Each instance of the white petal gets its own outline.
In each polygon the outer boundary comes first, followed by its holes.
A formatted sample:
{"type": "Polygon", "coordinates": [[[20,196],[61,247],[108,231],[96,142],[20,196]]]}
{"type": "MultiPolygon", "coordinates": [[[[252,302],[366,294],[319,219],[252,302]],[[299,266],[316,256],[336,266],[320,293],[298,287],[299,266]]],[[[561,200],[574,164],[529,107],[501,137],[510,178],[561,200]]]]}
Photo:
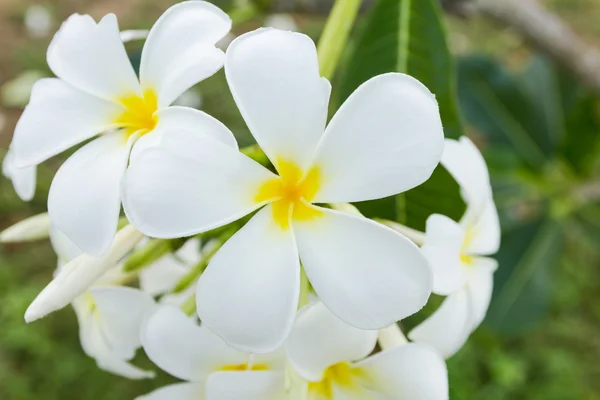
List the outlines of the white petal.
{"type": "Polygon", "coordinates": [[[32,241],[48,238],[51,222],[47,213],[41,213],[20,221],[0,232],[0,243],[23,242],[32,241]]]}
{"type": "Polygon", "coordinates": [[[207,114],[201,111],[186,107],[173,106],[157,111],[158,123],[154,130],[149,134],[145,135],[137,141],[133,148],[131,156],[131,163],[135,162],[140,153],[145,149],[160,145],[165,137],[164,145],[170,148],[178,149],[180,148],[184,151],[189,148],[203,146],[203,138],[209,137],[235,149],[238,148],[237,142],[232,132],[224,125],[219,121],[207,114]],[[178,131],[177,135],[170,135],[174,131],[178,131]]]}
{"type": "Polygon", "coordinates": [[[290,362],[296,371],[306,380],[317,382],[323,379],[323,374],[327,368],[338,363],[361,360],[369,355],[375,347],[377,339],[377,331],[369,331],[356,328],[345,323],[330,312],[322,303],[318,302],[302,309],[298,314],[291,333],[286,343],[286,348],[290,362]]]}
{"type": "Polygon", "coordinates": [[[140,330],[145,317],[155,305],[153,298],[148,294],[138,289],[119,286],[109,286],[99,287],[95,286],[88,290],[93,299],[103,335],[110,344],[115,353],[120,354],[125,358],[129,355],[133,356],[135,350],[141,346],[140,335],[140,330]]]}
{"type": "Polygon", "coordinates": [[[53,224],[50,228],[50,241],[52,245],[54,251],[57,255],[59,260],[64,263],[68,263],[82,254],[82,251],[63,233],[55,226],[53,224]]]}
{"type": "Polygon", "coordinates": [[[138,30],[124,30],[120,32],[120,38],[123,43],[126,43],[131,41],[138,40],[146,39],[148,35],[149,31],[147,30],[142,29],[138,30]]]}
{"type": "Polygon", "coordinates": [[[272,352],[281,345],[290,332],[297,307],[300,287],[300,268],[297,250],[291,229],[282,229],[273,219],[271,206],[268,205],[261,210],[217,252],[198,282],[197,291],[197,311],[201,320],[230,345],[243,351],[261,354],[272,352]]]}
{"type": "Polygon", "coordinates": [[[114,100],[118,97],[130,94],[141,94],[138,81],[121,40],[116,15],[109,14],[102,18],[98,24],[88,15],[72,14],[62,25],[50,44],[47,53],[48,64],[56,76],[89,93],[107,100],[114,100]]]}
{"type": "Polygon", "coordinates": [[[179,383],[166,386],[156,390],[150,393],[136,398],[136,400],[206,400],[204,383],[186,383],[179,383]]]}
{"type": "Polygon", "coordinates": [[[117,358],[97,358],[96,361],[99,368],[105,371],[134,380],[154,378],[155,374],[154,372],[141,369],[124,360],[117,358]]]}
{"type": "Polygon", "coordinates": [[[204,326],[199,327],[179,309],[171,306],[161,306],[147,319],[142,329],[141,339],[145,352],[152,361],[163,370],[176,377],[181,379],[195,382],[202,381],[211,373],[228,365],[238,365],[247,362],[247,355],[230,348],[219,338],[204,326]]]}
{"type": "Polygon", "coordinates": [[[284,386],[285,381],[283,372],[257,371],[244,371],[242,372],[217,372],[210,375],[206,383],[206,400],[282,400],[286,399],[284,386]]]}
{"type": "Polygon", "coordinates": [[[213,248],[217,245],[217,242],[214,240],[206,242],[201,249],[201,241],[197,238],[193,238],[186,241],[184,245],[177,250],[174,254],[180,260],[186,265],[191,266],[198,263],[202,258],[202,254],[213,248]]]}
{"type": "Polygon", "coordinates": [[[57,154],[108,129],[114,119],[122,111],[121,107],[95,97],[82,91],[59,79],[53,78],[40,79],[34,86],[30,103],[25,109],[16,126],[12,147],[14,152],[16,165],[22,167],[36,165],[57,154]]]}
{"type": "Polygon", "coordinates": [[[408,190],[427,180],[440,160],[443,148],[443,131],[437,102],[427,88],[415,79],[407,75],[396,73],[390,73],[375,77],[361,85],[344,103],[330,122],[318,147],[314,165],[320,169],[323,184],[314,202],[349,202],[381,198],[408,190]]]}
{"type": "Polygon", "coordinates": [[[17,167],[14,152],[9,149],[5,156],[2,165],[2,172],[4,176],[11,180],[14,188],[18,196],[24,201],[29,201],[33,199],[35,193],[36,185],[37,167],[36,165],[21,168],[17,167]]]}
{"type": "Polygon", "coordinates": [[[172,289],[179,280],[181,278],[189,271],[189,267],[185,265],[171,254],[167,254],[147,267],[140,271],[139,275],[140,283],[140,288],[151,295],[158,295],[163,294],[172,289]]]}
{"type": "Polygon", "coordinates": [[[459,350],[468,338],[471,332],[471,317],[469,307],[469,300],[466,290],[461,290],[447,297],[436,311],[423,322],[412,330],[408,335],[411,340],[420,343],[428,344],[434,348],[445,358],[449,358],[459,350]]]}
{"type": "Polygon", "coordinates": [[[373,379],[377,392],[384,394],[386,399],[435,400],[445,400],[449,398],[449,391],[447,369],[443,359],[438,356],[435,352],[425,346],[414,344],[407,344],[388,351],[384,351],[356,365],[356,367],[366,372],[369,377],[373,379]]]}
{"type": "Polygon", "coordinates": [[[496,207],[491,196],[485,203],[480,213],[476,214],[469,212],[474,209],[467,209],[467,212],[461,221],[461,225],[466,229],[469,239],[466,244],[465,250],[468,254],[475,255],[491,255],[497,252],[500,246],[500,242],[501,232],[498,214],[496,207]]]}
{"type": "Polygon", "coordinates": [[[315,147],[324,130],[326,120],[329,97],[328,85],[320,76],[316,49],[313,40],[303,34],[276,30],[267,28],[254,31],[240,36],[232,42],[227,51],[225,69],[228,82],[234,98],[250,130],[261,147],[273,162],[277,165],[278,160],[295,163],[301,167],[306,167],[313,155],[315,147]]]}
{"type": "Polygon", "coordinates": [[[489,306],[493,290],[493,274],[497,267],[497,261],[493,259],[485,257],[475,257],[470,273],[468,286],[467,290],[469,299],[471,319],[471,329],[473,330],[479,326],[484,319],[489,306]]]}
{"type": "MultiPolygon", "coordinates": [[[[139,229],[151,237],[167,238],[189,236],[221,226],[236,220],[251,212],[260,206],[256,201],[256,195],[261,184],[275,175],[238,151],[219,142],[206,138],[203,143],[182,148],[176,153],[170,148],[153,148],[142,153],[128,169],[124,179],[123,205],[129,220],[139,229]]],[[[188,143],[186,138],[178,139],[179,135],[190,137],[181,131],[174,131],[169,133],[170,140],[188,143]]]]}
{"type": "Polygon", "coordinates": [[[56,276],[40,293],[27,309],[25,315],[26,322],[31,322],[67,305],[93,285],[106,271],[113,267],[142,239],[143,235],[129,225],[119,231],[108,251],[98,258],[83,254],[62,267],[60,271],[56,276]]]}
{"type": "Polygon", "coordinates": [[[159,98],[159,107],[167,106],[186,90],[200,81],[210,76],[220,69],[223,63],[224,55],[221,50],[216,49],[214,45],[231,30],[231,20],[228,15],[217,7],[205,1],[191,1],[177,4],[168,9],[158,20],[150,31],[143,50],[140,67],[140,80],[144,88],[155,88],[159,98]]]}
{"type": "Polygon", "coordinates": [[[466,275],[461,263],[461,255],[465,233],[459,224],[446,216],[438,214],[433,214],[427,219],[426,226],[426,236],[422,251],[429,262],[433,273],[433,291],[438,294],[443,295],[447,295],[456,291],[463,287],[466,282],[466,275]]]}
{"type": "Polygon", "coordinates": [[[127,138],[123,132],[115,132],[102,136],[86,145],[73,154],[59,169],[53,180],[48,197],[48,211],[53,223],[82,250],[89,254],[98,256],[108,248],[117,229],[121,202],[121,180],[125,172],[133,138],[127,138]]]}
{"type": "Polygon", "coordinates": [[[471,207],[480,208],[485,201],[491,196],[491,188],[488,170],[485,161],[480,152],[470,139],[463,135],[459,140],[445,139],[444,151],[441,161],[443,165],[459,184],[466,201],[471,207]]]}
{"type": "Polygon", "coordinates": [[[398,325],[395,323],[391,325],[378,331],[378,343],[382,350],[388,350],[405,344],[409,342],[406,337],[398,325]]]}
{"type": "Polygon", "coordinates": [[[325,305],[337,316],[351,325],[364,329],[381,329],[416,312],[425,305],[431,292],[432,276],[428,263],[417,246],[400,234],[384,226],[365,218],[327,209],[318,208],[324,215],[305,222],[293,221],[301,261],[313,287],[325,305]]]}

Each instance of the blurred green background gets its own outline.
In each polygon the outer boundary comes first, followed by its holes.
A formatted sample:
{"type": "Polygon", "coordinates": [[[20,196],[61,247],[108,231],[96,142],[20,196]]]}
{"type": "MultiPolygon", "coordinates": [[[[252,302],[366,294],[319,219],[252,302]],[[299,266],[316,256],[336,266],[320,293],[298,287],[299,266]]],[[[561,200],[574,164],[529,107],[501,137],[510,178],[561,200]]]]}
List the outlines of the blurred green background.
{"type": "MultiPolygon", "coordinates": [[[[490,167],[503,230],[494,298],[487,320],[456,355],[448,361],[452,399],[600,399],[600,198],[600,105],[590,89],[528,45],[518,34],[481,16],[462,18],[446,15],[433,0],[412,1],[409,43],[401,55],[397,41],[402,0],[377,0],[365,4],[335,77],[332,110],[359,84],[374,74],[398,69],[416,76],[431,88],[440,103],[447,136],[470,135],[482,149],[490,167]]],[[[102,372],[80,350],[75,315],[68,307],[28,326],[23,321],[24,310],[50,279],[56,260],[48,242],[1,246],[0,262],[0,399],[130,399],[174,380],[161,373],[156,380],[134,382],[102,372]]],[[[118,15],[121,29],[147,29],[174,0],[55,0],[43,2],[4,0],[0,4],[0,150],[3,158],[33,80],[50,75],[45,59],[46,47],[61,21],[73,13],[88,13],[97,19],[110,11],[118,15]]],[[[448,175],[440,168],[429,183],[400,197],[358,205],[367,215],[397,219],[420,230],[431,212],[442,212],[460,218],[463,206],[448,175]]],[[[317,40],[325,20],[327,7],[318,2],[304,1],[289,14],[272,16],[274,8],[285,9],[286,1],[260,1],[250,8],[250,2],[212,1],[233,14],[235,35],[267,24],[305,32],[317,40]]],[[[233,102],[222,71],[189,92],[181,102],[201,108],[234,130],[242,146],[251,143],[251,137],[233,102]]],[[[20,202],[7,179],[0,179],[0,230],[30,215],[45,211],[48,185],[66,154],[39,167],[36,197],[29,203],[20,202]]],[[[596,0],[545,0],[541,3],[560,17],[589,43],[600,46],[600,2],[596,0]]],[[[409,328],[440,303],[434,296],[425,313],[404,322],[409,328]]],[[[140,42],[127,44],[134,64],[139,60],[140,42]]],[[[136,360],[140,366],[152,367],[142,354],[136,360]]]]}

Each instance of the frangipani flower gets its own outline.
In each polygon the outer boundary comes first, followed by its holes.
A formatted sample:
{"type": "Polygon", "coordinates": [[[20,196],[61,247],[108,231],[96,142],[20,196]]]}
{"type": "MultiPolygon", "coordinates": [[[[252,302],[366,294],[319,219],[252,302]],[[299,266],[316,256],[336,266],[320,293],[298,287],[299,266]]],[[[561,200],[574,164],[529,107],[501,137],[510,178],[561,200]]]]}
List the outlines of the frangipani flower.
{"type": "Polygon", "coordinates": [[[404,344],[371,356],[377,341],[377,331],[360,330],[345,323],[332,314],[321,302],[304,307],[299,313],[291,333],[286,343],[286,348],[290,363],[303,378],[309,381],[308,392],[308,400],[440,400],[448,399],[448,382],[445,362],[436,352],[426,346],[414,344],[404,344]]]}
{"type": "Polygon", "coordinates": [[[373,329],[384,327],[417,311],[427,302],[431,287],[431,275],[426,261],[416,246],[403,236],[366,218],[315,205],[319,203],[363,201],[393,195],[418,185],[428,178],[440,159],[443,145],[443,133],[437,104],[433,95],[415,79],[403,74],[385,74],[369,80],[352,94],[325,129],[330,89],[330,83],[320,76],[315,44],[307,35],[273,29],[261,29],[238,37],[228,48],[225,64],[226,76],[236,102],[250,130],[278,171],[276,175],[232,148],[210,139],[195,144],[187,134],[171,132],[162,143],[169,151],[144,151],[125,176],[124,207],[131,222],[151,237],[181,237],[212,229],[229,223],[258,209],[258,213],[219,250],[198,282],[197,305],[199,318],[234,348],[255,353],[268,353],[281,345],[291,329],[297,308],[300,285],[300,260],[313,287],[324,303],[339,317],[354,326],[373,329]]]}
{"type": "MultiPolygon", "coordinates": [[[[75,311],[79,326],[79,334],[81,345],[86,355],[96,360],[98,367],[106,371],[132,379],[150,378],[154,376],[154,372],[142,370],[127,362],[133,358],[137,349],[141,346],[140,331],[144,318],[155,305],[153,298],[149,294],[137,289],[120,286],[126,277],[121,271],[120,266],[116,266],[109,270],[102,276],[83,294],[73,300],[72,305],[75,311]]],[[[74,244],[61,232],[54,228],[51,231],[51,240],[58,257],[58,271],[72,259],[78,256],[80,252],[74,244]]]]}
{"type": "Polygon", "coordinates": [[[468,138],[463,136],[459,141],[446,139],[442,163],[460,185],[463,197],[467,205],[467,210],[459,223],[445,216],[436,214],[429,217],[427,221],[425,242],[422,248],[423,252],[429,260],[434,274],[433,292],[439,294],[448,296],[434,314],[410,332],[409,338],[414,341],[427,343],[433,346],[446,358],[452,356],[464,343],[472,332],[478,327],[485,317],[491,299],[493,284],[493,274],[497,267],[497,261],[486,256],[496,253],[500,243],[500,227],[485,161],[477,148],[468,138]]]}
{"type": "Polygon", "coordinates": [[[23,167],[21,168],[16,165],[14,151],[9,149],[4,158],[2,165],[2,174],[7,178],[11,180],[16,193],[24,201],[29,201],[33,199],[35,193],[36,185],[37,169],[36,165],[23,167]]]}
{"type": "Polygon", "coordinates": [[[198,326],[179,309],[171,306],[161,306],[147,319],[142,330],[142,343],[148,357],[158,366],[170,374],[186,382],[163,387],[137,400],[236,400],[283,400],[285,392],[284,359],[282,351],[262,356],[251,356],[228,347],[225,342],[204,326],[198,326]]]}
{"type": "MultiPolygon", "coordinates": [[[[62,26],[50,44],[47,55],[48,64],[58,78],[40,79],[33,88],[30,101],[17,125],[12,145],[17,167],[23,167],[35,165],[73,146],[97,135],[103,134],[82,147],[63,164],[55,176],[49,194],[48,207],[53,223],[86,253],[99,255],[108,248],[117,228],[121,198],[121,179],[127,166],[131,151],[132,162],[140,150],[157,144],[172,122],[180,128],[194,124],[195,113],[179,119],[180,109],[167,107],[185,90],[219,70],[223,63],[224,53],[213,45],[229,31],[231,24],[229,17],[214,5],[201,1],[186,1],[172,7],[163,14],[150,31],[142,53],[139,81],[130,63],[121,39],[115,15],[109,13],[98,24],[88,15],[72,15],[62,26]]],[[[205,133],[232,146],[236,145],[233,137],[223,137],[220,122],[205,118],[211,126],[205,133]]]]}
{"type": "MultiPolygon", "coordinates": [[[[43,317],[50,313],[66,306],[89,289],[99,279],[119,263],[126,254],[143,238],[143,234],[138,231],[129,224],[117,233],[109,249],[100,257],[94,257],[87,254],[79,255],[65,263],[55,275],[53,279],[36,297],[25,312],[25,322],[31,322],[43,317]]],[[[69,250],[58,250],[57,253],[66,254],[75,254],[77,249],[72,243],[69,250]]],[[[54,248],[58,249],[61,244],[53,243],[54,248]]]]}

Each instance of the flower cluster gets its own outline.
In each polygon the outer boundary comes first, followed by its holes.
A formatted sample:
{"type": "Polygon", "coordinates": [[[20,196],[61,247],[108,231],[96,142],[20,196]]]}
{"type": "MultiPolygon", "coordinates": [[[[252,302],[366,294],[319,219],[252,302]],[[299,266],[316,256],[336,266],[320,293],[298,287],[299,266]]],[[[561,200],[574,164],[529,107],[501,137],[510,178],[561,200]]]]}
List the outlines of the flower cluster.
{"type": "Polygon", "coordinates": [[[476,147],[466,138],[445,141],[436,98],[418,80],[398,72],[379,75],[362,84],[327,122],[331,84],[320,75],[316,46],[307,35],[265,27],[235,38],[224,54],[215,44],[229,33],[232,22],[223,11],[204,1],[187,1],[167,9],[146,36],[138,78],[126,55],[115,15],[107,15],[97,23],[88,15],[73,15],[64,22],[48,48],[48,64],[57,77],[38,80],[19,122],[3,170],[23,199],[32,199],[37,164],[93,137],[63,163],[53,180],[48,199],[48,214],[22,222],[0,234],[2,242],[49,236],[60,261],[54,278],[29,307],[24,317],[30,322],[71,303],[78,317],[82,349],[105,370],[134,380],[154,376],[129,363],[140,346],[157,366],[185,382],[156,390],[142,399],[448,399],[448,382],[444,359],[455,353],[484,318],[491,295],[495,261],[489,257],[499,246],[499,227],[486,165],[476,147]],[[385,225],[362,216],[347,203],[378,199],[402,193],[426,181],[440,161],[460,185],[468,209],[459,223],[443,215],[429,216],[423,244],[402,234],[406,228],[392,222],[385,225]],[[239,149],[233,134],[224,124],[200,110],[172,105],[177,96],[223,67],[234,100],[265,157],[254,160],[239,149]],[[437,311],[409,333],[410,344],[395,324],[423,308],[432,292],[448,297],[437,311]],[[127,264],[155,242],[173,245],[138,268],[127,268],[127,264]],[[121,203],[127,220],[120,218],[121,203]]]}

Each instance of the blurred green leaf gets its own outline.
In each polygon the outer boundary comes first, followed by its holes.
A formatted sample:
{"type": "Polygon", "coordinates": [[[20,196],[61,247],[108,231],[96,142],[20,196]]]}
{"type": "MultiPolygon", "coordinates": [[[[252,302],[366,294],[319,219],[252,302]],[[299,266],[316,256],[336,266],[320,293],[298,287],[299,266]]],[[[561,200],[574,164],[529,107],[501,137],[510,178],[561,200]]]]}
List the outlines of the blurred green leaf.
{"type": "Polygon", "coordinates": [[[494,285],[494,294],[487,317],[486,322],[497,331],[508,334],[517,334],[531,327],[547,314],[555,270],[562,253],[563,236],[561,223],[555,220],[546,219],[536,221],[514,229],[503,235],[501,248],[496,257],[500,266],[495,274],[494,285]]]}
{"type": "Polygon", "coordinates": [[[596,98],[591,95],[583,95],[577,99],[574,106],[572,106],[565,117],[566,121],[567,133],[561,146],[561,154],[573,169],[577,175],[584,177],[590,176],[593,173],[594,163],[598,156],[597,152],[600,145],[600,124],[598,112],[598,103],[596,98]]]}
{"type": "MultiPolygon", "coordinates": [[[[342,77],[340,93],[341,100],[345,99],[362,83],[379,74],[390,72],[402,72],[414,76],[429,88],[436,96],[439,106],[446,137],[457,138],[463,134],[462,122],[458,111],[456,95],[454,61],[448,49],[441,12],[438,2],[434,0],[379,0],[374,5],[348,58],[349,62],[342,77]]],[[[421,186],[396,197],[394,201],[388,199],[358,204],[359,209],[369,215],[389,218],[394,216],[399,221],[417,229],[423,230],[428,216],[434,213],[443,213],[457,218],[465,208],[459,195],[458,186],[444,169],[439,166],[430,180],[421,186]]]]}

